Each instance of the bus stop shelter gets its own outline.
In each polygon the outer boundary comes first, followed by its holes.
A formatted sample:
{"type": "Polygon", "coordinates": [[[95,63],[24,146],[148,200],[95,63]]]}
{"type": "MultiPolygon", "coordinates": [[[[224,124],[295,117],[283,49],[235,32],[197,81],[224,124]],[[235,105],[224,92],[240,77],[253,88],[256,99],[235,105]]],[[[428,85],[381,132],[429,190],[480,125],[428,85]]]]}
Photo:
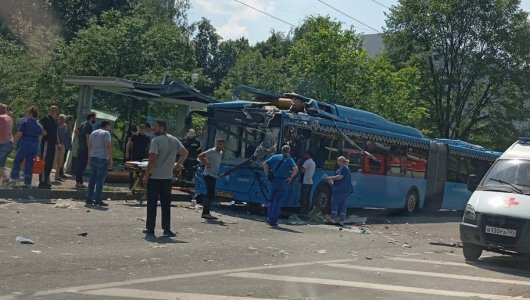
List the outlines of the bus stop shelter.
{"type": "MultiPolygon", "coordinates": [[[[79,123],[84,121],[86,115],[92,111],[94,95],[94,91],[97,90],[119,95],[126,96],[130,101],[145,100],[163,103],[178,105],[177,114],[175,118],[179,132],[184,128],[184,123],[190,108],[199,109],[205,109],[208,104],[220,102],[218,100],[200,93],[184,82],[179,80],[174,81],[170,80],[165,76],[161,83],[146,83],[133,81],[121,78],[111,77],[85,76],[70,76],[64,79],[64,82],[71,85],[75,85],[80,87],[79,98],[76,114],[76,127],[79,123]]],[[[74,134],[74,148],[77,143],[77,138],[74,134]]],[[[71,158],[68,158],[68,165],[71,165],[71,158]]]]}

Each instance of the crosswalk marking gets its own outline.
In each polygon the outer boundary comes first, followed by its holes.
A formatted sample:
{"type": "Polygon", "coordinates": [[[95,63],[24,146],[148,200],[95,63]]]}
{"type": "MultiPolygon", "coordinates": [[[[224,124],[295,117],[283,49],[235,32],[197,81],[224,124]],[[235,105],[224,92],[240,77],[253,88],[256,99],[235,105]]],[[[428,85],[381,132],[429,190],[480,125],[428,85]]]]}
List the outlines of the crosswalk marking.
{"type": "Polygon", "coordinates": [[[455,279],[475,281],[497,283],[506,284],[521,285],[525,285],[530,286],[530,281],[512,280],[473,276],[453,274],[433,272],[429,272],[410,270],[387,268],[370,267],[364,266],[344,264],[326,264],[326,266],[349,269],[365,271],[389,273],[424,276],[443,278],[455,279]]]}
{"type": "Polygon", "coordinates": [[[387,259],[395,261],[411,262],[428,264],[443,265],[452,266],[467,267],[471,267],[473,266],[465,263],[450,262],[444,261],[427,260],[419,259],[408,258],[396,257],[392,257],[387,259]]]}
{"type": "Polygon", "coordinates": [[[278,275],[257,273],[241,272],[243,273],[236,273],[224,274],[227,276],[239,278],[267,280],[287,282],[316,284],[349,287],[365,289],[398,292],[421,294],[454,297],[476,297],[484,299],[497,300],[506,300],[510,299],[525,300],[530,300],[530,298],[515,297],[509,296],[489,294],[468,292],[452,291],[448,290],[420,288],[415,287],[380,284],[366,282],[350,281],[326,279],[321,278],[299,277],[278,275]]]}
{"type": "Polygon", "coordinates": [[[144,278],[115,282],[111,282],[99,284],[95,284],[80,286],[65,288],[61,288],[37,292],[32,296],[44,296],[64,293],[109,288],[129,285],[163,281],[172,280],[184,279],[188,278],[209,276],[226,274],[227,273],[242,272],[263,270],[283,268],[298,267],[309,266],[318,264],[337,263],[342,263],[352,261],[351,259],[341,259],[337,260],[318,261],[286,264],[268,266],[261,266],[221,270],[179,274],[165,276],[144,278]]]}
{"type": "Polygon", "coordinates": [[[276,299],[264,298],[242,297],[205,294],[186,293],[170,292],[163,292],[147,290],[116,288],[111,288],[107,289],[103,289],[86,291],[81,294],[110,297],[119,297],[131,299],[143,299],[166,300],[176,300],[174,299],[183,300],[274,300],[276,299]]]}

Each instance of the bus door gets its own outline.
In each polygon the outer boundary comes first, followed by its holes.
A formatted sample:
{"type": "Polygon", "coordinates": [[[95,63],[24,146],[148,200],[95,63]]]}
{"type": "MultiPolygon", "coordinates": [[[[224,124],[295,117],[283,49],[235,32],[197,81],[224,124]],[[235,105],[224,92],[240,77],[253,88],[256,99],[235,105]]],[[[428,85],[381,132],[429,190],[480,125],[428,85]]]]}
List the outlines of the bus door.
{"type": "Polygon", "coordinates": [[[448,153],[449,149],[447,144],[431,142],[429,146],[429,152],[427,168],[427,178],[425,199],[423,208],[427,210],[439,210],[442,206],[444,195],[445,185],[447,174],[448,153]]]}

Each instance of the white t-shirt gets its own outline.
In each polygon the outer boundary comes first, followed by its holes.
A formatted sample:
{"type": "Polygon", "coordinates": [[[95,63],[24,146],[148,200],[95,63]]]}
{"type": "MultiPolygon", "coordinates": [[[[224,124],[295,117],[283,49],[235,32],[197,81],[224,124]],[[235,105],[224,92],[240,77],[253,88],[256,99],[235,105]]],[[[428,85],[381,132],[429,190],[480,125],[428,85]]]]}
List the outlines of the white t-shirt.
{"type": "Polygon", "coordinates": [[[305,161],[302,167],[305,169],[303,181],[303,184],[313,184],[313,177],[315,172],[316,166],[316,165],[312,158],[310,158],[305,161]]]}

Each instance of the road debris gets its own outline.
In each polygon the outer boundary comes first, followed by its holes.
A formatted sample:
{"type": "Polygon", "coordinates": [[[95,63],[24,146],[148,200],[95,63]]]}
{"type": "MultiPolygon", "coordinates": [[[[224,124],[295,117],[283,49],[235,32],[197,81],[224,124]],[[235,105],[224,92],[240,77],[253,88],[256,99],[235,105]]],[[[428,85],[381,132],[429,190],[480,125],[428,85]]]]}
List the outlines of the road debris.
{"type": "Polygon", "coordinates": [[[365,225],[367,222],[368,218],[366,217],[362,217],[355,215],[351,215],[347,217],[346,218],[344,221],[345,224],[350,224],[365,225]]]}
{"type": "Polygon", "coordinates": [[[82,232],[77,235],[85,237],[88,235],[88,232],[82,232]]]}
{"type": "Polygon", "coordinates": [[[38,250],[31,250],[32,254],[33,253],[39,254],[43,252],[39,250],[38,250]]]}
{"type": "Polygon", "coordinates": [[[156,244],[151,247],[155,249],[163,248],[167,248],[167,246],[162,244],[156,244]]]}
{"type": "Polygon", "coordinates": [[[412,246],[410,244],[406,243],[405,243],[401,246],[404,248],[412,248],[412,246]]]}
{"type": "Polygon", "coordinates": [[[371,257],[365,257],[366,260],[373,260],[373,258],[371,257]]]}
{"type": "Polygon", "coordinates": [[[307,223],[305,222],[299,218],[299,216],[295,214],[288,216],[288,218],[287,223],[291,225],[303,225],[307,223]]]}
{"type": "Polygon", "coordinates": [[[17,236],[16,239],[17,242],[23,244],[34,244],[34,242],[30,239],[26,238],[22,236],[17,236]]]}
{"type": "Polygon", "coordinates": [[[58,198],[60,199],[57,199],[54,207],[56,208],[67,209],[71,208],[73,206],[72,204],[72,200],[70,199],[64,199],[58,198]]]}
{"type": "Polygon", "coordinates": [[[323,249],[319,249],[321,250],[315,250],[315,253],[322,254],[327,254],[327,250],[323,249]]]}
{"type": "Polygon", "coordinates": [[[461,242],[446,243],[442,242],[431,242],[428,244],[436,246],[443,246],[457,248],[462,248],[463,246],[461,242]]]}

